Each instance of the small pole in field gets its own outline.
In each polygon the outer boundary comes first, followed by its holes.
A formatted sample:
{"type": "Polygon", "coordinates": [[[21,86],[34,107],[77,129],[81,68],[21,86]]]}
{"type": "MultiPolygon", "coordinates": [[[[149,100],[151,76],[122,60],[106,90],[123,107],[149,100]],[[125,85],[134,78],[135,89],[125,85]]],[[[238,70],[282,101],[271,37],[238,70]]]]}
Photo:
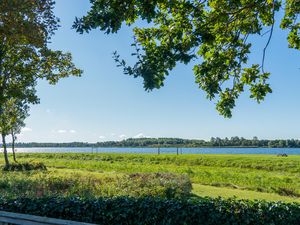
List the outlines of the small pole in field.
{"type": "Polygon", "coordinates": [[[181,151],[181,155],[182,153],[182,148],[180,149],[181,151]]]}
{"type": "Polygon", "coordinates": [[[179,155],[179,148],[177,146],[177,155],[179,155]]]}
{"type": "Polygon", "coordinates": [[[159,138],[157,139],[158,149],[158,155],[160,155],[160,147],[159,138]]]}

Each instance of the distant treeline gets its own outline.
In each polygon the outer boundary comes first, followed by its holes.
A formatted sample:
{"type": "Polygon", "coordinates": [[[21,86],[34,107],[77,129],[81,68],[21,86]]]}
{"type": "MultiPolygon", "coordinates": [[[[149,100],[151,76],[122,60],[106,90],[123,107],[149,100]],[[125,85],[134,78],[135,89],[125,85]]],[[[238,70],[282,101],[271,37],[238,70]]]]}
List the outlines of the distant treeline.
{"type": "Polygon", "coordinates": [[[246,139],[241,137],[221,138],[215,137],[217,138],[211,138],[210,141],[192,139],[170,138],[130,138],[125,140],[119,141],[112,141],[92,143],[82,142],[60,143],[17,143],[15,147],[156,147],[186,147],[190,148],[197,147],[253,147],[276,148],[300,148],[300,140],[291,139],[285,140],[259,140],[256,136],[252,139],[246,139]]]}

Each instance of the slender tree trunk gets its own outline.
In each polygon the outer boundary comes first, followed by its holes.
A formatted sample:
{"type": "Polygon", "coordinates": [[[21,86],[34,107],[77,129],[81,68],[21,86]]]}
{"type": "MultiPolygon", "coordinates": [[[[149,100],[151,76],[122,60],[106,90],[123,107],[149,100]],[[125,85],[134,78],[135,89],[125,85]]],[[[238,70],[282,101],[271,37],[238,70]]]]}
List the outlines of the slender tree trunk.
{"type": "Polygon", "coordinates": [[[14,133],[12,129],[11,133],[12,139],[12,148],[13,158],[14,162],[17,162],[16,158],[15,149],[15,142],[16,138],[14,133]]]}
{"type": "Polygon", "coordinates": [[[8,166],[9,166],[9,161],[8,157],[7,148],[5,137],[7,135],[2,134],[2,141],[4,152],[5,165],[8,166]]]}
{"type": "MultiPolygon", "coordinates": [[[[0,76],[2,77],[2,81],[0,84],[0,117],[2,116],[3,112],[4,93],[4,91],[6,79],[4,79],[3,72],[3,62],[5,54],[4,44],[1,44],[4,43],[5,43],[6,39],[4,36],[4,40],[1,40],[0,49],[0,76]]],[[[5,165],[8,166],[9,164],[8,156],[7,152],[7,148],[5,139],[5,135],[4,134],[0,134],[2,135],[2,143],[4,151],[4,153],[5,165]]]]}

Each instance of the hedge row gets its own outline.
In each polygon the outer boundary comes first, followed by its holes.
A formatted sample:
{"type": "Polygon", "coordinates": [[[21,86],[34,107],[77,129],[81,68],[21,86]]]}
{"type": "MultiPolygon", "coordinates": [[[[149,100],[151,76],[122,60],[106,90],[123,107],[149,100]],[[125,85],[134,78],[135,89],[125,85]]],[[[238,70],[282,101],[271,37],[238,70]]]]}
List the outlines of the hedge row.
{"type": "Polygon", "coordinates": [[[38,215],[71,220],[110,225],[127,225],[139,224],[148,225],[161,224],[168,225],[172,224],[181,225],[188,224],[195,225],[199,224],[212,225],[267,225],[300,225],[300,205],[295,203],[279,203],[259,201],[251,201],[231,199],[229,200],[206,198],[185,201],[179,200],[170,200],[154,198],[131,198],[125,197],[92,199],[64,198],[51,198],[44,198],[30,199],[26,198],[12,199],[6,199],[0,198],[0,210],[38,215]]]}

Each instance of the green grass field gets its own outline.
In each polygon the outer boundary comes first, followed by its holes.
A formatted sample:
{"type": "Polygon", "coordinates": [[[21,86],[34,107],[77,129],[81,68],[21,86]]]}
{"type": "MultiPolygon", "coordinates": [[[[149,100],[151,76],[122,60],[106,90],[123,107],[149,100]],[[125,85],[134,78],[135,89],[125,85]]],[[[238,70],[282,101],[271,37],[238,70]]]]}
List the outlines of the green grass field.
{"type": "MultiPolygon", "coordinates": [[[[163,155],[138,154],[107,154],[99,153],[91,154],[71,153],[53,154],[39,153],[31,154],[19,153],[17,156],[20,162],[36,161],[43,162],[48,168],[48,172],[35,172],[31,173],[13,172],[3,173],[0,179],[0,190],[5,190],[5,182],[11,184],[17,180],[20,186],[25,185],[27,180],[38,183],[42,177],[44,183],[51,182],[56,184],[52,188],[56,188],[65,180],[73,189],[69,190],[67,185],[65,189],[68,189],[69,194],[84,193],[112,196],[117,193],[113,188],[109,190],[111,185],[101,186],[101,191],[94,187],[93,183],[100,179],[103,184],[112,177],[119,177],[126,176],[133,173],[149,173],[158,172],[163,173],[186,174],[191,179],[193,186],[193,193],[199,196],[226,197],[235,197],[243,199],[264,199],[270,201],[277,201],[300,202],[300,156],[279,157],[270,155],[163,155]],[[79,177],[80,179],[75,181],[70,178],[79,177]],[[87,188],[89,183],[92,188],[87,188]],[[1,189],[2,184],[4,188],[1,189]]],[[[147,189],[148,193],[152,193],[147,189]]]]}

